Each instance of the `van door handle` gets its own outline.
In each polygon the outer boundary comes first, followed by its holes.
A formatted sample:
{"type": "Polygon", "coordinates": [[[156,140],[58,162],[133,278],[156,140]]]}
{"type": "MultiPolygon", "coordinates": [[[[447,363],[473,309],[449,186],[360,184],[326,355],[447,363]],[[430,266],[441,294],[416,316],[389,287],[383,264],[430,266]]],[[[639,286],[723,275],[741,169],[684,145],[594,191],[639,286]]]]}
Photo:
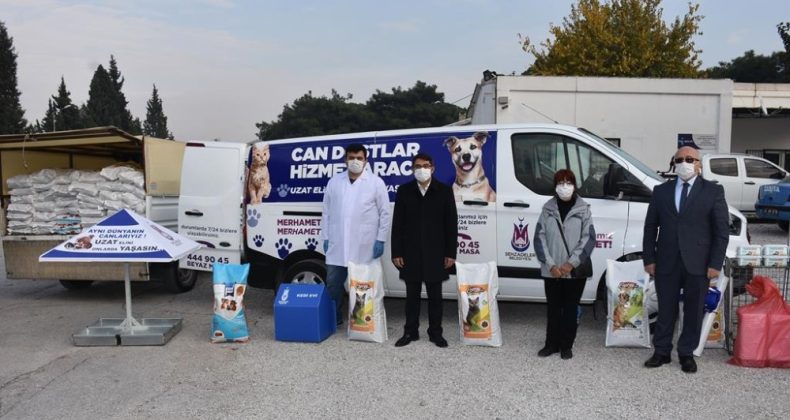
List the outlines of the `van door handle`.
{"type": "Polygon", "coordinates": [[[187,210],[186,212],[185,210],[185,215],[190,216],[195,216],[199,217],[204,215],[203,214],[201,211],[195,210],[187,210]]]}
{"type": "Polygon", "coordinates": [[[506,207],[510,207],[529,208],[530,206],[530,204],[526,203],[518,202],[508,202],[504,203],[505,208],[506,207]]]}
{"type": "Polygon", "coordinates": [[[746,185],[755,185],[755,182],[751,181],[747,181],[743,183],[746,185]]]}
{"type": "Polygon", "coordinates": [[[483,206],[487,206],[490,204],[486,201],[472,200],[466,200],[462,202],[464,203],[462,204],[469,205],[483,206]]]}

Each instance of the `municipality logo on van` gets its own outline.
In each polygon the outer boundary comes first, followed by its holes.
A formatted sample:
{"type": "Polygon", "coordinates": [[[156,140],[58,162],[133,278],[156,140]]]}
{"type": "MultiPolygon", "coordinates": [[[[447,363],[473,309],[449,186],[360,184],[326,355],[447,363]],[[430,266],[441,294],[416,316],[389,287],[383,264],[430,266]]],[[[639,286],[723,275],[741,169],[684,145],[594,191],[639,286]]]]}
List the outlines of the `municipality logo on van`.
{"type": "Polygon", "coordinates": [[[518,218],[518,224],[514,223],[513,235],[511,241],[511,245],[514,250],[518,252],[524,252],[529,248],[530,244],[528,229],[528,224],[523,224],[524,218],[518,218]]]}
{"type": "Polygon", "coordinates": [[[279,303],[280,304],[286,304],[288,303],[289,293],[290,288],[285,288],[280,298],[279,303]]]}

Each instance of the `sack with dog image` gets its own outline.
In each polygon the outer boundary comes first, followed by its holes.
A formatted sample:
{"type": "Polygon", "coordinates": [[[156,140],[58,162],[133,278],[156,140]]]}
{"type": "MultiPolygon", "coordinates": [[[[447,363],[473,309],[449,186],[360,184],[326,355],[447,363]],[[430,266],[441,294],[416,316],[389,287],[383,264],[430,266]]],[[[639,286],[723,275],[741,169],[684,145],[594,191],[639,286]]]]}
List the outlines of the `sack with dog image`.
{"type": "Polygon", "coordinates": [[[249,264],[224,264],[214,263],[213,270],[214,312],[211,339],[212,343],[231,342],[246,342],[250,339],[243,303],[243,299],[247,286],[247,280],[250,268],[249,264]]]}
{"type": "Polygon", "coordinates": [[[348,272],[349,278],[348,283],[349,313],[347,333],[349,339],[354,340],[384,343],[388,338],[386,316],[383,300],[384,296],[382,264],[379,258],[368,264],[357,264],[350,262],[348,266],[348,272]]]}
{"type": "Polygon", "coordinates": [[[498,307],[496,299],[498,292],[498,277],[496,263],[492,261],[487,263],[469,264],[456,263],[459,317],[460,321],[460,337],[463,344],[470,345],[500,347],[502,343],[502,338],[499,319],[498,307]]]}
{"type": "Polygon", "coordinates": [[[608,309],[607,316],[606,347],[651,347],[648,312],[648,306],[646,300],[646,290],[649,280],[649,274],[645,272],[642,260],[622,262],[607,259],[607,267],[606,276],[608,309]]]}

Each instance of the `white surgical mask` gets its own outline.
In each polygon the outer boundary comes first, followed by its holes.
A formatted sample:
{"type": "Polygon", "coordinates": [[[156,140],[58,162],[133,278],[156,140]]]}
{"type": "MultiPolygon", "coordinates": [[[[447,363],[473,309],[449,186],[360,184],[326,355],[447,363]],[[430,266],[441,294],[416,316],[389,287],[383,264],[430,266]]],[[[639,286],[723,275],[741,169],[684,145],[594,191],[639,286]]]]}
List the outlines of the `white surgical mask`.
{"type": "Polygon", "coordinates": [[[414,170],[414,175],[417,180],[418,181],[422,183],[426,182],[427,181],[431,178],[431,170],[427,168],[419,168],[414,170]]]}
{"type": "Polygon", "coordinates": [[[694,163],[688,163],[684,162],[676,165],[676,172],[680,178],[684,181],[688,181],[696,175],[696,169],[694,163]]]}
{"type": "Polygon", "coordinates": [[[347,162],[347,164],[348,168],[351,173],[358,174],[362,172],[364,168],[365,165],[363,161],[355,159],[353,159],[347,162]]]}
{"type": "Polygon", "coordinates": [[[555,191],[560,199],[563,201],[569,201],[573,195],[574,189],[573,185],[562,184],[558,184],[555,189],[555,191]]]}

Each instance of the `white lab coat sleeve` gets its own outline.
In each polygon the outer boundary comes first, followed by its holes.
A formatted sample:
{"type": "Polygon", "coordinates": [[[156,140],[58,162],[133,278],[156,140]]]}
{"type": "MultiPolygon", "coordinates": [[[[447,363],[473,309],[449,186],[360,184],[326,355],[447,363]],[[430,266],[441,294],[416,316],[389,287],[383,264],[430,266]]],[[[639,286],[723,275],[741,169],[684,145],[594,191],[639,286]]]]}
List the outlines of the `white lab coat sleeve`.
{"type": "Polygon", "coordinates": [[[376,203],[379,213],[379,226],[376,239],[382,242],[386,242],[390,232],[390,227],[392,219],[391,207],[386,185],[381,178],[377,178],[376,187],[376,203]]]}
{"type": "Polygon", "coordinates": [[[321,228],[320,239],[322,242],[329,239],[329,234],[331,219],[330,221],[330,216],[332,189],[332,179],[330,179],[328,183],[324,192],[322,207],[322,213],[321,228]]]}

